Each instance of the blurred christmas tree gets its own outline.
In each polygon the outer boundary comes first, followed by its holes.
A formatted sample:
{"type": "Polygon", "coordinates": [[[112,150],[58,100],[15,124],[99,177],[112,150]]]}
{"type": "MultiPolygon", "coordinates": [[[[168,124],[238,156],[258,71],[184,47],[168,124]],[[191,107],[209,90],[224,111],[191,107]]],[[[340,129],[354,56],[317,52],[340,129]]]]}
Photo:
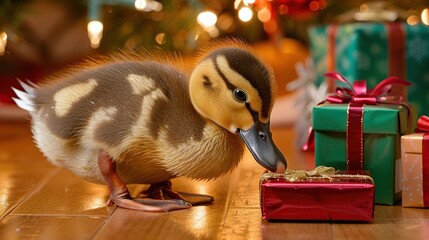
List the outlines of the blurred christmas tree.
{"type": "MultiPolygon", "coordinates": [[[[12,44],[19,43],[23,41],[38,47],[41,55],[49,61],[49,48],[60,36],[66,34],[70,27],[77,22],[97,21],[89,27],[89,38],[93,40],[92,46],[102,52],[120,48],[132,49],[137,47],[154,48],[183,51],[193,51],[199,43],[215,37],[230,36],[238,36],[249,42],[253,42],[266,39],[274,35],[285,36],[306,41],[307,27],[316,23],[325,23],[337,20],[339,16],[353,9],[360,9],[376,1],[360,0],[353,1],[333,0],[237,0],[233,1],[223,0],[113,0],[77,0],[73,1],[61,0],[34,0],[30,1],[16,0],[1,0],[0,5],[0,31],[4,39],[7,33],[8,41],[12,44]],[[31,21],[33,15],[37,15],[40,7],[54,6],[56,11],[66,16],[51,26],[45,40],[40,38],[34,33],[34,29],[41,26],[32,26],[31,21]]],[[[402,9],[408,15],[418,15],[429,4],[425,0],[394,0],[386,2],[386,6],[394,6],[398,9],[402,9]]]]}
{"type": "Polygon", "coordinates": [[[193,52],[201,43],[213,38],[228,36],[236,36],[250,43],[270,39],[278,39],[282,37],[292,38],[307,43],[307,28],[312,25],[352,19],[355,12],[368,12],[377,4],[378,8],[393,8],[398,14],[397,18],[414,24],[424,19],[423,14],[429,5],[426,0],[394,0],[385,2],[362,0],[349,1],[337,0],[203,0],[77,0],[73,1],[63,0],[0,0],[0,56],[0,70],[9,71],[16,62],[25,63],[35,63],[54,68],[79,59],[94,51],[102,53],[118,49],[158,48],[183,52],[193,52]]]}

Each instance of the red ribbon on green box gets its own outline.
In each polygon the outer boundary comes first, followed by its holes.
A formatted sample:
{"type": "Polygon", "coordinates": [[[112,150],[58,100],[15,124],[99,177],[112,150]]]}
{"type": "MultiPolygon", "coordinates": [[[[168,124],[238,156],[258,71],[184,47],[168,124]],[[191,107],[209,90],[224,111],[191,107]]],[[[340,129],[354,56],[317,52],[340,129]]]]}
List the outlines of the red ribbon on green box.
{"type": "Polygon", "coordinates": [[[347,113],[347,124],[346,139],[347,147],[346,151],[347,161],[347,170],[363,170],[363,131],[362,127],[363,119],[363,110],[365,105],[376,105],[377,103],[392,104],[398,104],[403,105],[410,110],[407,104],[404,103],[401,96],[382,96],[390,90],[393,85],[400,85],[409,86],[412,84],[397,77],[390,77],[382,81],[373,89],[368,91],[365,80],[355,81],[353,85],[348,81],[339,73],[332,72],[330,73],[326,73],[325,76],[344,83],[350,87],[348,88],[338,87],[336,91],[336,95],[329,96],[325,101],[332,103],[349,103],[347,113]]]}
{"type": "MultiPolygon", "coordinates": [[[[388,54],[389,55],[388,62],[388,76],[397,76],[401,78],[405,78],[405,45],[405,31],[400,23],[394,22],[390,23],[386,23],[387,36],[387,40],[388,54]]],[[[327,71],[335,71],[336,59],[336,38],[338,27],[338,25],[332,25],[328,30],[328,36],[327,67],[327,71]]],[[[334,83],[328,80],[327,83],[328,87],[328,91],[331,92],[334,90],[334,83]]],[[[406,94],[401,92],[401,96],[406,94]]]]}
{"type": "Polygon", "coordinates": [[[424,207],[429,207],[429,117],[423,115],[418,119],[416,132],[420,132],[425,134],[423,136],[422,147],[422,163],[423,189],[424,207]]]}

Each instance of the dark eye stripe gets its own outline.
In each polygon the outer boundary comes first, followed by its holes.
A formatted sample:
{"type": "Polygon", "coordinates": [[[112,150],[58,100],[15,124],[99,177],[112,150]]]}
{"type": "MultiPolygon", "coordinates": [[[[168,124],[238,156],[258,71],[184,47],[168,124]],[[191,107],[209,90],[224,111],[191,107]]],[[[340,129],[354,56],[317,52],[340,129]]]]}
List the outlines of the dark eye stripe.
{"type": "Polygon", "coordinates": [[[257,91],[262,102],[261,114],[263,118],[269,117],[270,108],[272,101],[272,94],[271,89],[272,87],[270,81],[270,73],[268,69],[254,56],[250,52],[237,48],[226,48],[220,51],[215,55],[221,55],[225,57],[228,63],[229,67],[249,81],[249,82],[257,91]]]}
{"type": "Polygon", "coordinates": [[[259,116],[258,112],[254,111],[251,107],[249,103],[245,103],[246,108],[247,108],[250,113],[252,117],[254,122],[260,121],[259,120],[259,116]]]}
{"type": "Polygon", "coordinates": [[[229,90],[230,90],[232,91],[238,87],[235,86],[230,82],[228,80],[221,70],[220,69],[218,64],[214,56],[213,59],[212,59],[215,66],[215,68],[217,72],[221,77],[224,81],[229,90]]]}
{"type": "MultiPolygon", "coordinates": [[[[221,70],[220,69],[215,57],[213,57],[213,60],[215,68],[217,72],[221,77],[224,81],[229,90],[234,91],[237,87],[230,82],[228,80],[221,70]]],[[[246,102],[245,105],[252,117],[254,121],[255,122],[259,120],[259,116],[258,112],[253,110],[248,102],[246,102]]]]}

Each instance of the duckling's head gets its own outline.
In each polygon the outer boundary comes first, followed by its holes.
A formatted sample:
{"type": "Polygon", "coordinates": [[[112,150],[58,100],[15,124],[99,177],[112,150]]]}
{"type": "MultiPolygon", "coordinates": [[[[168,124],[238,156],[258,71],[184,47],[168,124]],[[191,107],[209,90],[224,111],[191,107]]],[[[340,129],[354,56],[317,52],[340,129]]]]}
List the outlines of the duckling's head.
{"type": "Polygon", "coordinates": [[[270,120],[270,115],[276,95],[277,85],[271,70],[249,51],[245,48],[240,46],[228,46],[220,48],[208,53],[195,67],[190,77],[189,89],[192,102],[195,108],[201,115],[233,133],[238,134],[259,164],[272,172],[283,172],[287,166],[285,158],[273,142],[269,126],[270,120]]]}

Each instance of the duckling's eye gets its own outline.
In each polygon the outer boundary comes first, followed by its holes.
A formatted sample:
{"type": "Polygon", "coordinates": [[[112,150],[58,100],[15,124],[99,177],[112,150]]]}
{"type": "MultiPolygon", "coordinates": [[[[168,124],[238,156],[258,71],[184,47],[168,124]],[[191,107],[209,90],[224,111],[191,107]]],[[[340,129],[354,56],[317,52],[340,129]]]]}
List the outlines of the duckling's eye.
{"type": "Polygon", "coordinates": [[[241,89],[235,89],[233,92],[234,97],[237,101],[242,102],[247,102],[247,96],[246,92],[241,89]]]}

